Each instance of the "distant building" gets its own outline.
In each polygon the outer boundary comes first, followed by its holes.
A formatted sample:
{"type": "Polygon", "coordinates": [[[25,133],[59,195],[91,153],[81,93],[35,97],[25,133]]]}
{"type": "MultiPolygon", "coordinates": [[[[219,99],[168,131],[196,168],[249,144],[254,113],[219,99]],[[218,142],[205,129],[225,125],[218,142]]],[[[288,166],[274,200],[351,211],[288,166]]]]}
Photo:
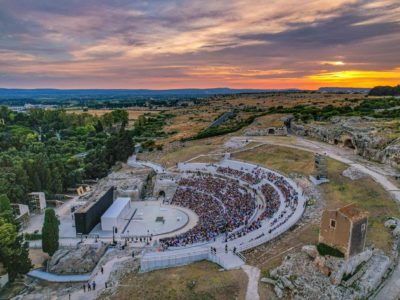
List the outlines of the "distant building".
{"type": "Polygon", "coordinates": [[[28,220],[29,222],[30,214],[28,205],[15,203],[12,203],[11,206],[13,210],[15,218],[18,221],[23,225],[27,224],[28,220]]]}
{"type": "Polygon", "coordinates": [[[320,229],[319,242],[340,250],[344,254],[346,258],[348,258],[363,251],[365,246],[368,221],[368,212],[361,209],[352,204],[351,204],[335,210],[325,210],[322,215],[320,229]]]}
{"type": "Polygon", "coordinates": [[[43,212],[43,210],[47,207],[46,202],[45,194],[42,192],[33,192],[29,194],[28,193],[29,201],[28,203],[30,211],[37,212],[43,212]]]}

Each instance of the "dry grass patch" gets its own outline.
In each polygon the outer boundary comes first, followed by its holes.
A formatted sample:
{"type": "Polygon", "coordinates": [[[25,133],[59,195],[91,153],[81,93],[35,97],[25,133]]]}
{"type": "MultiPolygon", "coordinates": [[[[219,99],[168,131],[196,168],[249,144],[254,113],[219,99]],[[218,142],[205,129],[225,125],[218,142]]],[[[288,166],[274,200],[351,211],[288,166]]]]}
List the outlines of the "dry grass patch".
{"type": "Polygon", "coordinates": [[[309,152],[296,150],[292,148],[268,145],[262,145],[264,146],[257,147],[248,151],[239,152],[232,155],[233,158],[251,162],[258,164],[264,165],[272,169],[275,169],[284,174],[297,173],[305,175],[311,175],[314,171],[314,155],[309,152]]]}
{"type": "Polygon", "coordinates": [[[117,293],[111,299],[174,299],[244,299],[248,280],[246,274],[241,270],[224,271],[220,273],[218,265],[203,261],[182,267],[165,269],[142,274],[130,274],[125,276],[120,284],[117,293]]]}
{"type": "Polygon", "coordinates": [[[182,139],[191,137],[195,135],[203,129],[210,125],[213,120],[219,115],[219,112],[212,110],[207,107],[195,107],[197,108],[185,109],[176,109],[171,112],[176,116],[169,120],[167,125],[163,127],[165,132],[174,132],[174,134],[169,137],[164,141],[168,142],[177,141],[182,139]]]}
{"type": "Polygon", "coordinates": [[[38,268],[43,266],[44,262],[49,258],[49,255],[48,254],[43,252],[42,249],[34,249],[30,248],[29,251],[29,258],[31,259],[32,263],[34,266],[34,268],[38,268]]]}
{"type": "Polygon", "coordinates": [[[169,145],[165,146],[163,151],[157,151],[140,153],[138,156],[138,159],[145,160],[150,160],[161,164],[167,167],[171,167],[175,166],[179,162],[183,162],[196,157],[196,156],[209,153],[220,149],[221,146],[224,142],[225,137],[215,137],[211,138],[186,142],[182,144],[173,146],[169,145]]]}
{"type": "Polygon", "coordinates": [[[253,128],[257,128],[276,127],[282,127],[284,124],[282,120],[282,118],[286,116],[287,115],[281,114],[275,114],[271,115],[265,115],[260,117],[255,120],[251,126],[248,127],[253,128]]]}

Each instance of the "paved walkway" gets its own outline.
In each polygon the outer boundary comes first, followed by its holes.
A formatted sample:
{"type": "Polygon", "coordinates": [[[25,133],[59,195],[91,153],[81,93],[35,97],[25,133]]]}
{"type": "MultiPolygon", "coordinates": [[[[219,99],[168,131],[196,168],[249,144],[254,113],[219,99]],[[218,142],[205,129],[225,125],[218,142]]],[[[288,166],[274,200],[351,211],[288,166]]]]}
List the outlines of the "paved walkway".
{"type": "Polygon", "coordinates": [[[258,286],[260,275],[260,269],[257,268],[249,265],[243,265],[242,268],[247,275],[248,277],[248,284],[246,294],[246,300],[258,300],[260,299],[258,291],[258,286]]]}
{"type": "Polygon", "coordinates": [[[59,275],[48,273],[44,271],[38,270],[32,270],[26,275],[36,278],[47,281],[54,282],[84,282],[89,280],[90,278],[91,274],[76,275],[59,275]]]}
{"type": "Polygon", "coordinates": [[[131,257],[122,257],[118,258],[116,257],[103,264],[103,273],[100,272],[100,268],[99,266],[95,269],[94,274],[93,273],[89,282],[91,285],[94,281],[96,284],[96,290],[88,291],[87,286],[87,281],[81,285],[86,284],[86,293],[82,288],[60,299],[81,300],[87,300],[96,299],[105,289],[105,284],[109,279],[111,271],[112,272],[114,264],[119,262],[123,262],[131,257]]]}

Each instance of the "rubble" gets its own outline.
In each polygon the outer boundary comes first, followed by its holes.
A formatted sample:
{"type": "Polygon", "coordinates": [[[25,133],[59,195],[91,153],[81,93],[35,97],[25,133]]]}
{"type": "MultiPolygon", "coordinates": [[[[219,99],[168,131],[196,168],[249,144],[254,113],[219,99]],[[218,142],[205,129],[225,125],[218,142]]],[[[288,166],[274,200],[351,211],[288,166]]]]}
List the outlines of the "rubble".
{"type": "Polygon", "coordinates": [[[390,218],[384,223],[385,227],[386,227],[392,230],[392,235],[396,238],[400,238],[400,219],[396,218],[390,218]]]}
{"type": "Polygon", "coordinates": [[[351,179],[352,180],[356,180],[364,178],[367,176],[366,174],[353,167],[350,167],[348,168],[342,172],[342,175],[351,179]]]}
{"type": "Polygon", "coordinates": [[[302,247],[302,251],[309,255],[312,258],[316,258],[318,254],[318,250],[317,250],[316,246],[312,245],[306,245],[302,247]]]}
{"type": "Polygon", "coordinates": [[[265,277],[264,277],[260,279],[261,282],[266,283],[273,285],[277,284],[276,283],[276,281],[272,279],[265,277]]]}

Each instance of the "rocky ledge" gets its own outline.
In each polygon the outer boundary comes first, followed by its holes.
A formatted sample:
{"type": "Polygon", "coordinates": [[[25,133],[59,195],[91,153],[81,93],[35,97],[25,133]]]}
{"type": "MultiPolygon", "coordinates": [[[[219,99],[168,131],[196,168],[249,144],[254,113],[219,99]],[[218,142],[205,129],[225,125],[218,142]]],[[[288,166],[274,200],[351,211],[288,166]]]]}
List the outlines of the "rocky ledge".
{"type": "Polygon", "coordinates": [[[400,136],[399,132],[400,124],[396,121],[379,120],[368,117],[333,117],[327,122],[300,123],[296,121],[291,123],[291,129],[294,134],[313,137],[328,143],[333,144],[354,150],[355,153],[364,157],[370,160],[381,162],[400,169],[400,136]]]}

